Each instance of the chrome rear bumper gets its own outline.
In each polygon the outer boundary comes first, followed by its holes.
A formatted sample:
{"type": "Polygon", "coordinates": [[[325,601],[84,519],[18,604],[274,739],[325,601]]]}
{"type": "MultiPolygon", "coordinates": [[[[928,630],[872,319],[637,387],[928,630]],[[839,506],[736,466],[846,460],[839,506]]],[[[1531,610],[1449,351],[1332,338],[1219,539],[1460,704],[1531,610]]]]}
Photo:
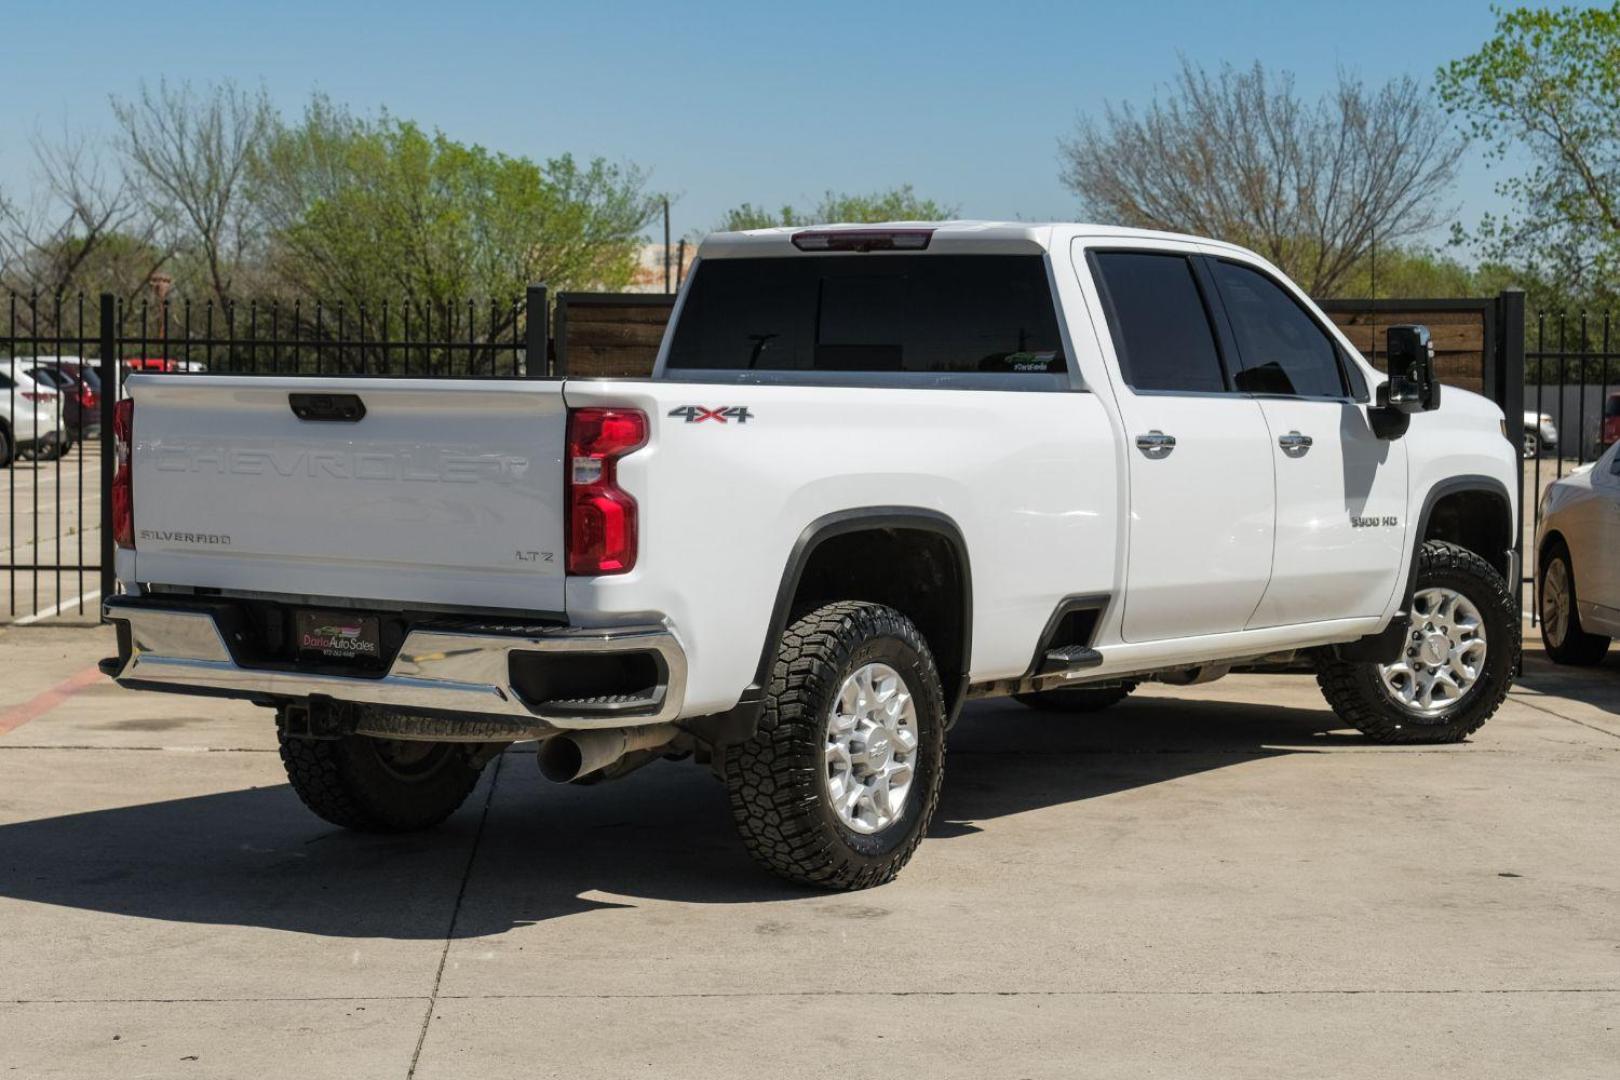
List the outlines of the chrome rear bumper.
{"type": "Polygon", "coordinates": [[[387,671],[380,675],[338,675],[240,665],[234,657],[213,614],[196,608],[162,606],[147,598],[114,597],[103,604],[108,621],[127,624],[127,637],[121,632],[121,656],[106,669],[117,682],[135,687],[260,700],[323,697],[338,701],[413,710],[525,719],[530,728],[564,730],[626,727],[673,721],[679,714],[686,682],[685,653],[667,627],[660,625],[591,629],[564,627],[501,633],[419,628],[408,634],[387,671]],[[664,674],[645,701],[608,709],[586,702],[526,703],[512,685],[511,655],[518,652],[560,654],[656,653],[664,674]]]}

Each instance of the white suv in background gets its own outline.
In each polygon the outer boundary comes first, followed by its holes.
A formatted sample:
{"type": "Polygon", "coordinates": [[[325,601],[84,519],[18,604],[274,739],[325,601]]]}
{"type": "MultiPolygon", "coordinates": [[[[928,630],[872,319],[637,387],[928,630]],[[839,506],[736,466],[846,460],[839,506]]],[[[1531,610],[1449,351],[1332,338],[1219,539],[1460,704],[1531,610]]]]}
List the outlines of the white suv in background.
{"type": "Polygon", "coordinates": [[[0,360],[0,468],[10,465],[20,451],[30,451],[40,458],[52,458],[59,455],[67,443],[63,422],[63,398],[54,388],[34,379],[16,360],[0,360]]]}

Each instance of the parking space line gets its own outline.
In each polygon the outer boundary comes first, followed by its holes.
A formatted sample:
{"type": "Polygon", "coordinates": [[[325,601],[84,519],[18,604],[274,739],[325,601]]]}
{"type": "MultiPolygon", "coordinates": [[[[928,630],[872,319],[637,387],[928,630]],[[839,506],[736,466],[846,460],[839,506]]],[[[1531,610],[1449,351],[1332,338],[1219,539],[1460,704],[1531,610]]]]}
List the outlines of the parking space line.
{"type": "Polygon", "coordinates": [[[97,666],[91,666],[21,704],[13,707],[0,714],[0,737],[5,735],[27,723],[50,712],[69,698],[97,682],[103,678],[97,666]]]}
{"type": "Polygon", "coordinates": [[[69,608],[75,608],[82,603],[94,601],[100,597],[101,591],[98,587],[71,599],[63,600],[52,606],[15,620],[13,625],[18,626],[30,625],[55,616],[69,608]]]}

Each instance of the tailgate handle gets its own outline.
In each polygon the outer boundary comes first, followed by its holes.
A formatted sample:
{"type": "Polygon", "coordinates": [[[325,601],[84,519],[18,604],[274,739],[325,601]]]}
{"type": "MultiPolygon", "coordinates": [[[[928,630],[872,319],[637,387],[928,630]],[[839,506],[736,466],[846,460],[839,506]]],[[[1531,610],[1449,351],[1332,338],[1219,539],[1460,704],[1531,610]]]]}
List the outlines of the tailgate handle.
{"type": "Polygon", "coordinates": [[[367,410],[357,394],[291,393],[288,398],[292,411],[300,420],[311,421],[357,422],[365,416],[367,410]]]}

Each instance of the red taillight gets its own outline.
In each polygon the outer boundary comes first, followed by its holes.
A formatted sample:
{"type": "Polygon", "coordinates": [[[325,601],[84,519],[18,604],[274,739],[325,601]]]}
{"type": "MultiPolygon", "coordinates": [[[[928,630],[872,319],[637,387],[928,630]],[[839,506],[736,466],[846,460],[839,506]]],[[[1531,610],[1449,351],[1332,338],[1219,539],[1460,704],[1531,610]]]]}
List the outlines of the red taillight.
{"type": "Polygon", "coordinates": [[[125,399],[115,404],[113,431],[116,466],[111,488],[111,493],[114,539],[118,546],[134,550],[133,503],[131,470],[133,415],[133,399],[125,399]]]}
{"type": "Polygon", "coordinates": [[[58,395],[54,392],[30,391],[21,391],[20,396],[27,400],[37,403],[45,403],[54,400],[58,395]]]}
{"type": "Polygon", "coordinates": [[[82,407],[87,409],[97,407],[99,399],[95,391],[86,384],[81,383],[77,388],[77,399],[82,407]]]}
{"type": "Polygon", "coordinates": [[[632,569],[636,561],[638,534],[637,507],[635,499],[617,485],[616,461],[647,443],[647,417],[642,411],[631,409],[587,408],[570,411],[568,434],[568,523],[567,572],[576,575],[599,575],[623,573],[632,569]]]}

